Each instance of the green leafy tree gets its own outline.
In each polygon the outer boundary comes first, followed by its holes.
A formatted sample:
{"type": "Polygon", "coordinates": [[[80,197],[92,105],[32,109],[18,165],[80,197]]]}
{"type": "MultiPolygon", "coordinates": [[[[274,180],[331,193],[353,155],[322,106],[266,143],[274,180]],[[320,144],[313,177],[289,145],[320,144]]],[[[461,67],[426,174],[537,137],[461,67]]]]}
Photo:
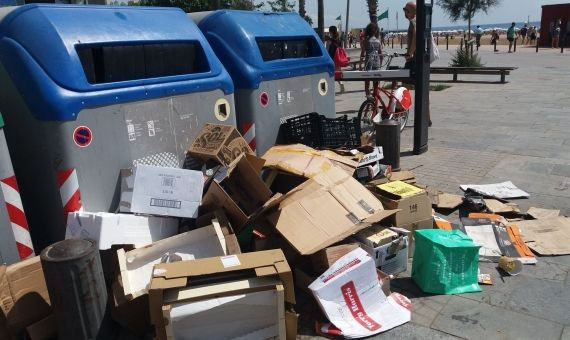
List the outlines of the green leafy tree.
{"type": "Polygon", "coordinates": [[[295,6],[295,2],[291,2],[287,0],[268,0],[267,3],[269,6],[271,11],[276,12],[289,12],[294,11],[295,6]]]}
{"type": "Polygon", "coordinates": [[[470,41],[471,33],[471,22],[476,13],[481,11],[486,14],[490,8],[499,4],[502,0],[438,0],[437,4],[446,12],[451,20],[455,22],[461,19],[468,21],[468,38],[470,41]]]}
{"type": "Polygon", "coordinates": [[[377,14],[378,6],[378,0],[367,0],[368,9],[370,20],[370,22],[375,23],[379,20],[376,19],[378,18],[377,14]]]}

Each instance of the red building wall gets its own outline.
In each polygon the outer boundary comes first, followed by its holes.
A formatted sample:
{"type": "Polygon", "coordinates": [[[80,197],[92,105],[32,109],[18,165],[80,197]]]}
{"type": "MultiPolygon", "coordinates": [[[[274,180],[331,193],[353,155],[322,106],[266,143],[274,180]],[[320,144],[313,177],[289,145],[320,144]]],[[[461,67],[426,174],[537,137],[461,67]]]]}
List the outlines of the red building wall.
{"type": "MultiPolygon", "coordinates": [[[[560,40],[560,44],[564,40],[564,36],[570,33],[570,27],[568,27],[570,20],[570,3],[565,4],[547,5],[542,6],[542,12],[540,34],[540,46],[550,46],[551,42],[551,24],[556,20],[561,19],[562,21],[560,40]]],[[[570,45],[570,36],[568,36],[566,43],[570,45]]]]}

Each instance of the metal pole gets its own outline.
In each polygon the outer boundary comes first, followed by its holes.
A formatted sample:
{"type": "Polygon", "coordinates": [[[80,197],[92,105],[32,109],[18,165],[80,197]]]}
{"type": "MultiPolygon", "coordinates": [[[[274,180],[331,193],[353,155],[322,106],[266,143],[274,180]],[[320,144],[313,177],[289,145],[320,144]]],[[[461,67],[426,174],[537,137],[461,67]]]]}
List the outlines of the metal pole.
{"type": "MultiPolygon", "coordinates": [[[[399,35],[400,42],[401,48],[402,50],[403,48],[403,42],[402,35],[399,35]]],[[[409,42],[406,43],[409,44],[409,42]]]]}
{"type": "Polygon", "coordinates": [[[432,9],[431,0],[428,0],[429,4],[427,6],[425,0],[417,0],[416,51],[416,63],[415,86],[414,141],[413,153],[417,155],[428,151],[428,133],[429,111],[429,93],[430,67],[429,63],[431,44],[425,44],[431,36],[431,17],[432,9]]]}
{"type": "Polygon", "coordinates": [[[446,34],[446,50],[449,50],[449,34],[446,34]]]}
{"type": "Polygon", "coordinates": [[[538,53],[539,49],[539,39],[537,35],[536,44],[536,53],[538,53]]]}
{"type": "Polygon", "coordinates": [[[392,48],[394,48],[394,37],[393,35],[391,41],[392,39],[392,48]]]}
{"type": "Polygon", "coordinates": [[[513,52],[516,52],[518,38],[515,38],[514,44],[514,48],[513,52]]]}
{"type": "Polygon", "coordinates": [[[439,46],[439,33],[436,37],[436,45],[439,46]]]}
{"type": "Polygon", "coordinates": [[[349,24],[349,16],[350,0],[347,0],[346,15],[345,35],[345,46],[348,46],[348,42],[349,24]]]}

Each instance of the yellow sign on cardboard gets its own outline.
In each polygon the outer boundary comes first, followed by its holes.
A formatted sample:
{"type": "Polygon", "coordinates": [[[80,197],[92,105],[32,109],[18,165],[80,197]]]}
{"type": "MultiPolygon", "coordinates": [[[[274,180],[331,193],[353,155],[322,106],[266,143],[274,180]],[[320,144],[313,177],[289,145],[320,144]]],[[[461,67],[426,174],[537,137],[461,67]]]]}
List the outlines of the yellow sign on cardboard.
{"type": "Polygon", "coordinates": [[[414,196],[424,192],[424,189],[422,189],[404,182],[400,181],[393,181],[395,182],[390,182],[383,184],[377,186],[379,189],[399,197],[404,198],[414,196]]]}

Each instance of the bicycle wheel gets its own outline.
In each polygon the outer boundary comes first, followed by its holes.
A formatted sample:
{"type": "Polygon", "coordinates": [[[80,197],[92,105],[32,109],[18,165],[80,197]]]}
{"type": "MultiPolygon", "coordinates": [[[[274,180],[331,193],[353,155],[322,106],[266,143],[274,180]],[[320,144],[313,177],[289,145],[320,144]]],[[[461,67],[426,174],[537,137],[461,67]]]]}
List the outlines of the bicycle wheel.
{"type": "Polygon", "coordinates": [[[372,136],[375,131],[374,124],[372,120],[373,115],[374,111],[374,99],[366,99],[361,105],[359,109],[357,118],[360,123],[361,129],[361,134],[368,133],[372,136]]]}
{"type": "Polygon", "coordinates": [[[395,120],[400,124],[400,131],[403,131],[408,121],[409,112],[409,108],[408,110],[402,111],[398,113],[398,115],[395,120]]]}

